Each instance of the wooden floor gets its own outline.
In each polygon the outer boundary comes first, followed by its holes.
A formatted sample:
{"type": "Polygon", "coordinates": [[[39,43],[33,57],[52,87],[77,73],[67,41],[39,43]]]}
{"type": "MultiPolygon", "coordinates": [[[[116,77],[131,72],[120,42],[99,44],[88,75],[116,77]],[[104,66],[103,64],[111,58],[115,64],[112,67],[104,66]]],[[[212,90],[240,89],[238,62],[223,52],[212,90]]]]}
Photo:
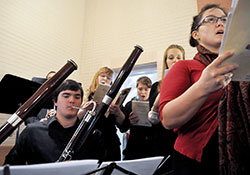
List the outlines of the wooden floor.
{"type": "MultiPolygon", "coordinates": [[[[5,158],[5,157],[9,152],[14,145],[15,144],[16,138],[17,130],[15,130],[0,146],[0,165],[3,165],[5,158]]],[[[10,118],[12,114],[8,114],[0,113],[0,127],[10,118]]],[[[20,128],[19,133],[20,134],[25,127],[24,123],[22,123],[19,128],[20,128]]]]}
{"type": "Polygon", "coordinates": [[[5,158],[6,154],[7,155],[14,145],[0,145],[0,165],[3,165],[5,158]]]}

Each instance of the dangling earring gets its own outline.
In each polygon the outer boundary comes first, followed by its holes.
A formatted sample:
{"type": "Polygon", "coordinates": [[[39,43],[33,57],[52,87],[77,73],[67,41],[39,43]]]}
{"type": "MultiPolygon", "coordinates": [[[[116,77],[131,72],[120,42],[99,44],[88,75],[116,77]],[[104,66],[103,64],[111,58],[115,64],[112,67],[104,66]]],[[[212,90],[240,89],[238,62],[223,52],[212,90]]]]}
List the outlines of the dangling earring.
{"type": "Polygon", "coordinates": [[[54,112],[53,116],[57,115],[56,114],[56,109],[57,109],[55,105],[53,107],[54,112]]]}

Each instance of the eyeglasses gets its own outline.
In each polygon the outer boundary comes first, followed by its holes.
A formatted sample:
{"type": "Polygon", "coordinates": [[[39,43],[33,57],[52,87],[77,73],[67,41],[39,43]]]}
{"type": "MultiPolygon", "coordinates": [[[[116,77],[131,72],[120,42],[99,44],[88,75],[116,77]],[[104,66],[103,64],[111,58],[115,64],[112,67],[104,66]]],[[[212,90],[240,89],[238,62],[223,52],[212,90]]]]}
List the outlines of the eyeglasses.
{"type": "Polygon", "coordinates": [[[196,31],[202,24],[209,23],[217,23],[219,19],[220,19],[223,24],[225,24],[227,21],[227,16],[223,16],[219,17],[211,15],[210,16],[206,16],[198,26],[197,24],[196,31]]]}

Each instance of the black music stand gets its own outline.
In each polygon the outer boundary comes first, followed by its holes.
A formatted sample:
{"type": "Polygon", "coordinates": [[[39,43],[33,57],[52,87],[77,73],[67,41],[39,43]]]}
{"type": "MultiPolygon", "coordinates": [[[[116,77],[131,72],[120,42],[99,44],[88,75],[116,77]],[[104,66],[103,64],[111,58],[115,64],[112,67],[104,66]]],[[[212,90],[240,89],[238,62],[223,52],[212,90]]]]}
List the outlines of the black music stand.
{"type": "MultiPolygon", "coordinates": [[[[6,74],[2,79],[0,83],[0,98],[2,102],[0,106],[0,113],[4,113],[11,114],[15,113],[17,109],[31,97],[38,89],[42,84],[33,81],[9,74],[6,74]]],[[[42,104],[41,104],[40,108],[46,108],[50,109],[53,108],[53,103],[50,97],[47,101],[42,104]]],[[[39,108],[38,111],[36,111],[34,115],[38,112],[39,112],[39,108]]]]}
{"type": "Polygon", "coordinates": [[[167,156],[165,156],[162,160],[160,164],[158,166],[153,174],[154,175],[172,175],[174,172],[175,171],[171,168],[173,168],[172,166],[173,156],[169,155],[167,156]]]}
{"type": "Polygon", "coordinates": [[[32,77],[32,81],[42,84],[48,80],[45,78],[36,77],[32,77]]]}
{"type": "Polygon", "coordinates": [[[102,171],[100,175],[111,175],[114,170],[117,170],[125,174],[126,175],[138,175],[125,169],[119,166],[114,162],[113,162],[108,165],[104,167],[100,168],[97,169],[86,174],[83,175],[91,175],[97,172],[98,172],[102,171]]]}
{"type": "Polygon", "coordinates": [[[159,168],[163,162],[164,157],[162,156],[157,156],[155,157],[151,157],[139,159],[127,160],[123,160],[114,162],[103,162],[99,163],[99,168],[95,170],[83,175],[91,175],[95,174],[102,175],[109,175],[113,174],[118,175],[116,174],[122,175],[126,174],[127,175],[133,175],[140,174],[152,175],[156,171],[156,167],[158,167],[159,168]]]}

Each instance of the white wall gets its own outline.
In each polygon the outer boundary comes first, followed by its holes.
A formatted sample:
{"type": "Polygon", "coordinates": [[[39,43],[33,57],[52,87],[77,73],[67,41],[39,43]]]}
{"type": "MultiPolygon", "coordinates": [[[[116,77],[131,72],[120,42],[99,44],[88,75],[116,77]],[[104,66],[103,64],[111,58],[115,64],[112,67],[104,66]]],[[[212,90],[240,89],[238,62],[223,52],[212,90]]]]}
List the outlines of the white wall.
{"type": "Polygon", "coordinates": [[[196,0],[180,0],[176,1],[168,0],[86,0],[85,23],[84,27],[83,54],[82,61],[83,65],[82,74],[82,81],[87,83],[88,86],[95,72],[104,65],[113,68],[121,67],[132,51],[135,45],[138,44],[144,48],[144,52],[140,57],[136,64],[141,64],[151,62],[157,62],[159,71],[162,67],[162,57],[164,52],[168,45],[175,43],[180,44],[186,49],[187,54],[187,58],[192,58],[196,49],[191,48],[188,43],[190,27],[191,26],[192,18],[197,12],[197,4],[196,0]]]}
{"type": "Polygon", "coordinates": [[[51,70],[57,70],[63,66],[68,58],[73,58],[80,68],[69,77],[82,82],[84,89],[87,89],[95,72],[102,66],[108,66],[112,68],[117,68],[121,67],[137,44],[141,45],[145,49],[137,62],[137,64],[142,64],[150,62],[157,62],[159,72],[162,66],[162,56],[164,51],[168,45],[173,43],[180,44],[186,49],[187,58],[191,59],[196,51],[188,45],[189,32],[192,18],[197,12],[197,4],[196,0],[180,0],[176,1],[168,0],[0,0],[0,78],[8,73],[30,79],[34,76],[44,77],[51,70]]]}
{"type": "MultiPolygon", "coordinates": [[[[0,79],[7,73],[15,74],[15,75],[30,79],[35,76],[45,77],[50,70],[59,70],[66,62],[69,57],[79,64],[82,51],[83,29],[85,2],[84,0],[0,0],[0,79]]],[[[73,72],[73,77],[77,79],[77,72],[73,72]]]]}

